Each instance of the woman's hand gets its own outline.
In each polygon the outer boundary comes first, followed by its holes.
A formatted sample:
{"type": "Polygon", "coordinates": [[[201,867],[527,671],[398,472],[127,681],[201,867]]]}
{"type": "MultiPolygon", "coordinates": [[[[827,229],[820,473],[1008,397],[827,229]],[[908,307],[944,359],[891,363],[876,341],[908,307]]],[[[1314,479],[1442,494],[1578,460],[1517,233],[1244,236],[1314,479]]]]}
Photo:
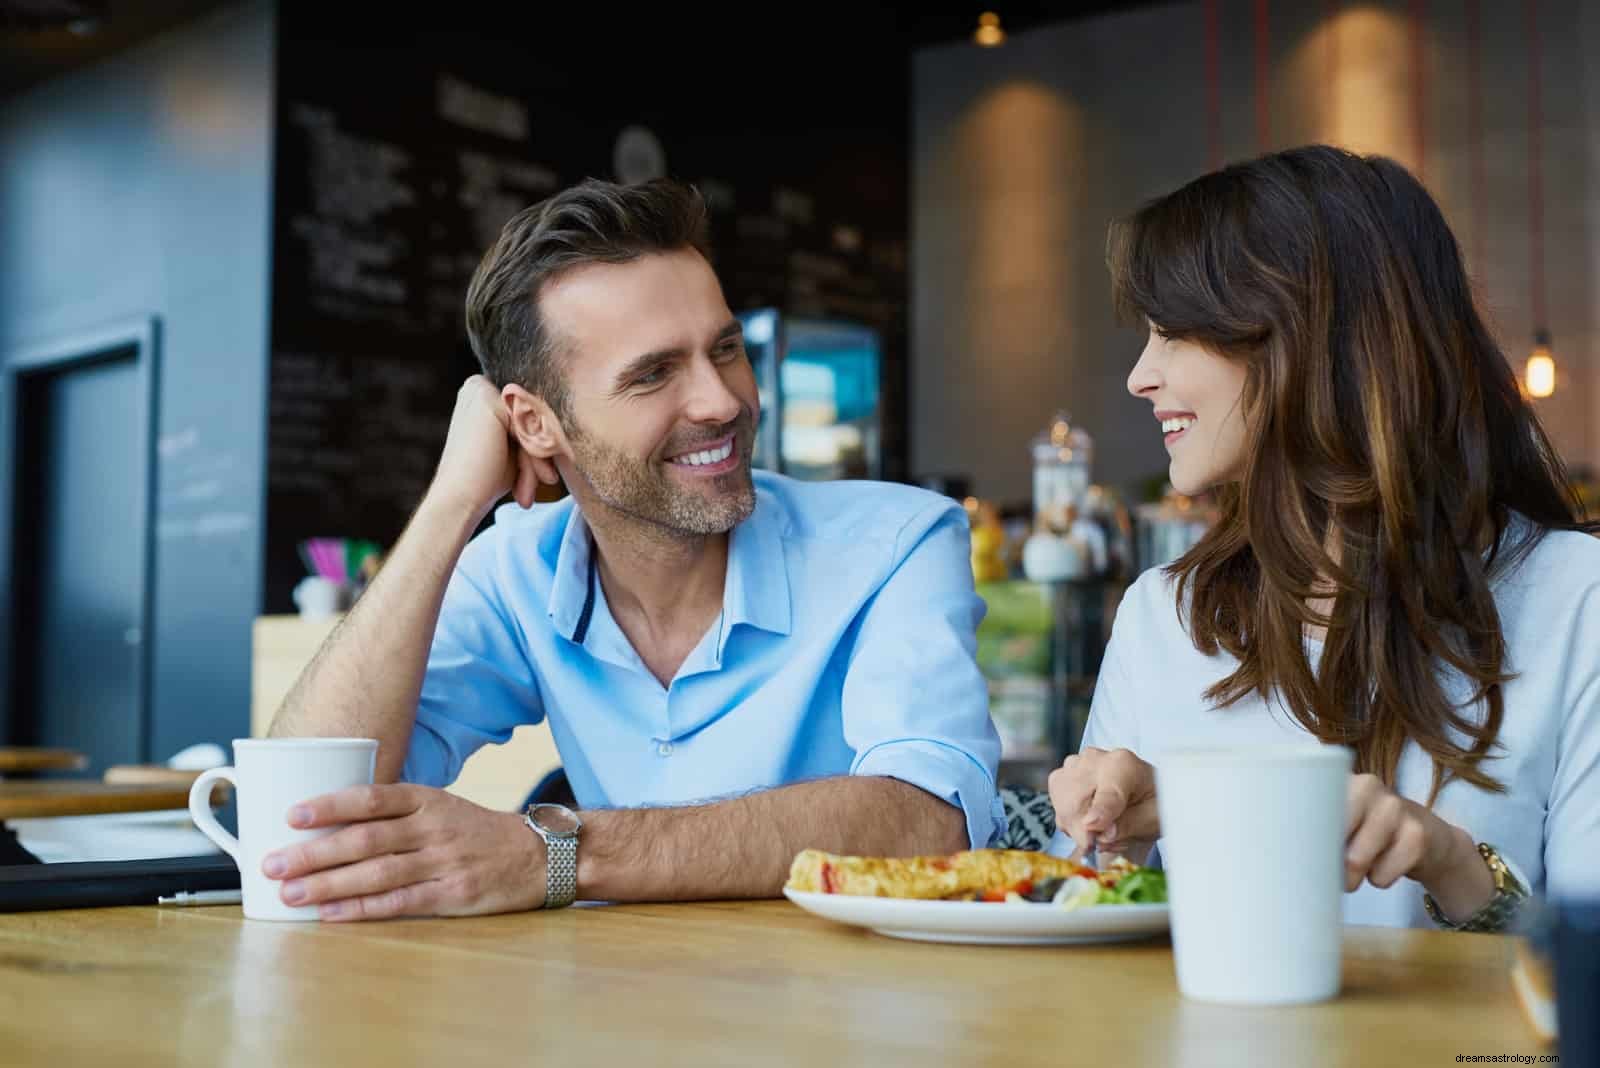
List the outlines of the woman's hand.
{"type": "Polygon", "coordinates": [[[1089,747],[1067,758],[1049,777],[1048,788],[1059,828],[1074,841],[1076,860],[1092,849],[1125,856],[1137,863],[1144,862],[1160,833],[1152,766],[1124,748],[1110,751],[1089,747]]]}
{"type": "Polygon", "coordinates": [[[1385,889],[1404,876],[1420,883],[1447,917],[1460,922],[1488,903],[1494,893],[1493,878],[1469,833],[1445,821],[1426,808],[1396,794],[1371,774],[1352,775],[1349,788],[1345,862],[1347,891],[1355,891],[1364,880],[1385,889]]]}

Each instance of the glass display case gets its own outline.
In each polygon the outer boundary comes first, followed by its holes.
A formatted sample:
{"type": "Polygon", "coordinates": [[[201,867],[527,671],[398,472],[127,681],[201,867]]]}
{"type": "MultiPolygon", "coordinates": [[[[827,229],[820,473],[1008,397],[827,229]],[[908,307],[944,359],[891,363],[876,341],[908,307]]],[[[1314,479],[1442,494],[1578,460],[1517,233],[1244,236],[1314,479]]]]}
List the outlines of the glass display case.
{"type": "Polygon", "coordinates": [[[875,329],[849,321],[792,316],[768,307],[739,313],[760,394],[762,414],[755,447],[754,465],[802,479],[882,478],[881,431],[881,338],[875,329]]]}
{"type": "Polygon", "coordinates": [[[1109,622],[1127,584],[1113,575],[1072,581],[1042,582],[1010,579],[976,583],[976,590],[987,606],[977,634],[977,661],[988,685],[991,713],[1001,740],[1001,772],[1005,783],[1043,789],[1050,771],[1080,746],[1109,632],[1109,622]]]}

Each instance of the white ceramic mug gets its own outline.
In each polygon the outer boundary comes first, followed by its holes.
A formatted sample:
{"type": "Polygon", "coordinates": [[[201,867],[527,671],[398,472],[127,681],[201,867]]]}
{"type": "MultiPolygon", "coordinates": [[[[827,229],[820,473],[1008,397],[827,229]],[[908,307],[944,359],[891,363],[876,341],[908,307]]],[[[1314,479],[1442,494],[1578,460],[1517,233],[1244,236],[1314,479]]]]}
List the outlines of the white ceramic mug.
{"type": "Polygon", "coordinates": [[[1259,1005],[1310,1003],[1331,998],[1340,991],[1345,835],[1352,751],[1314,743],[1167,752],[1156,763],[1155,776],[1162,835],[1160,850],[1168,874],[1174,956],[1179,988],[1185,996],[1203,1001],[1259,1005]]]}
{"type": "Polygon", "coordinates": [[[287,824],[289,810],[298,803],[351,786],[372,784],[378,743],[373,739],[341,738],[288,738],[280,739],[234,739],[235,765],[204,771],[190,787],[189,811],[198,829],[232,857],[240,869],[244,916],[264,920],[317,920],[316,906],[288,907],[280,898],[281,883],[261,873],[262,857],[279,848],[323,836],[338,828],[296,829],[287,824]],[[225,779],[234,785],[240,837],[227,834],[212,814],[209,801],[213,783],[225,779]]]}

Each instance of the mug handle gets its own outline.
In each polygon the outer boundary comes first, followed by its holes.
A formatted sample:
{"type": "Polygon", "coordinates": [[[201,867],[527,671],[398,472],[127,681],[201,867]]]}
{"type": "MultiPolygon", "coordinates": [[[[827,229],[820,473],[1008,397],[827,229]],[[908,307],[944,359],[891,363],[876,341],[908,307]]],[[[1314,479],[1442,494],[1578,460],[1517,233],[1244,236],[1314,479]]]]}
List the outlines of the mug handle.
{"type": "Polygon", "coordinates": [[[204,771],[192,784],[189,795],[189,812],[198,829],[209,839],[234,859],[236,864],[241,863],[239,841],[221,826],[211,811],[210,796],[212,785],[219,780],[225,780],[234,786],[236,796],[238,787],[235,767],[225,766],[204,771]]]}

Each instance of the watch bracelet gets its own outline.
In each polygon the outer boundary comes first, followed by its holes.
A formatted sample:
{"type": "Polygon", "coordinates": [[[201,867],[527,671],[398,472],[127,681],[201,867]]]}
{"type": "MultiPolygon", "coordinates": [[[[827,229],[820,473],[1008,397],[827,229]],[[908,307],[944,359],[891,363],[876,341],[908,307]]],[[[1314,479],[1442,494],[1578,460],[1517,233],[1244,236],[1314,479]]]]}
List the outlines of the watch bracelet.
{"type": "Polygon", "coordinates": [[[546,839],[547,851],[547,875],[545,908],[560,908],[570,906],[576,898],[577,874],[576,856],[577,850],[577,840],[573,838],[546,839]]]}
{"type": "Polygon", "coordinates": [[[1460,923],[1446,919],[1431,894],[1424,894],[1424,908],[1431,920],[1440,928],[1464,932],[1493,933],[1504,931],[1510,924],[1520,907],[1530,895],[1492,846],[1481,842],[1476,844],[1478,852],[1494,876],[1495,892],[1488,902],[1460,923]]]}

